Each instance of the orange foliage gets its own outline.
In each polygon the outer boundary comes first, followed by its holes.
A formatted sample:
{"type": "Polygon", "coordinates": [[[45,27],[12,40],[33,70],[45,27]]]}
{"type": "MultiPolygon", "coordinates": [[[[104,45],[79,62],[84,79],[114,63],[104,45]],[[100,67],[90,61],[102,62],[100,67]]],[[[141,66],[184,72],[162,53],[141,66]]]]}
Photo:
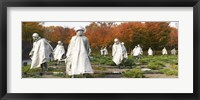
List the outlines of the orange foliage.
{"type": "MultiPolygon", "coordinates": [[[[139,44],[145,49],[149,49],[147,48],[151,47],[154,49],[159,49],[165,47],[163,46],[172,47],[176,47],[177,49],[178,43],[178,30],[169,26],[169,23],[165,22],[144,22],[146,23],[138,22],[123,22],[120,24],[118,24],[114,22],[93,22],[84,28],[86,28],[85,36],[89,39],[90,45],[92,49],[98,49],[106,46],[107,47],[111,48],[115,38],[117,38],[122,42],[124,42],[128,50],[132,49],[135,45],[139,44]]],[[[26,40],[31,39],[31,33],[30,36],[25,35],[28,33],[38,32],[42,32],[43,36],[52,42],[50,43],[55,46],[58,42],[56,41],[61,41],[66,45],[68,44],[71,38],[71,37],[75,35],[75,31],[73,28],[57,26],[53,26],[45,27],[38,23],[29,22],[31,23],[26,22],[28,23],[23,23],[23,38],[27,38],[23,40],[26,40]]]]}
{"type": "Polygon", "coordinates": [[[178,48],[178,30],[175,28],[171,28],[170,38],[169,45],[174,47],[178,48]]]}
{"type": "Polygon", "coordinates": [[[70,28],[65,28],[58,26],[54,27],[56,26],[49,26],[51,27],[46,27],[46,30],[44,35],[46,36],[44,37],[51,41],[51,44],[52,42],[55,46],[56,45],[58,41],[62,41],[64,44],[68,44],[71,38],[71,37],[75,35],[75,30],[70,28]]]}

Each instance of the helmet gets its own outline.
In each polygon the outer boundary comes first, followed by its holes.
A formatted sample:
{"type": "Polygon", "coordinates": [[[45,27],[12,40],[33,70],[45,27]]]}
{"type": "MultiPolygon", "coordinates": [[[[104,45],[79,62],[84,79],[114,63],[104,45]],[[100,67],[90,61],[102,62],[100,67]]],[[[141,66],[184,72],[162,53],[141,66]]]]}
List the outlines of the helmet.
{"type": "Polygon", "coordinates": [[[38,33],[33,33],[33,35],[31,36],[35,37],[39,37],[38,33]]]}
{"type": "Polygon", "coordinates": [[[58,41],[59,44],[63,42],[59,41],[58,41]]]}
{"type": "Polygon", "coordinates": [[[114,42],[117,42],[119,40],[116,38],[115,37],[114,42]]]}
{"type": "Polygon", "coordinates": [[[80,26],[78,27],[76,27],[75,29],[76,33],[78,31],[85,31],[84,27],[80,26]]]}

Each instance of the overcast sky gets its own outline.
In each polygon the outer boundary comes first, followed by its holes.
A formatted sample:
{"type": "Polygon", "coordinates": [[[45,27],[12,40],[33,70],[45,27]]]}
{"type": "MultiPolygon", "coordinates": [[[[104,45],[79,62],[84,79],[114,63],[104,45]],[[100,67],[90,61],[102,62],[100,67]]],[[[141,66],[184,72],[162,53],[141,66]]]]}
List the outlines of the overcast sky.
{"type": "MultiPolygon", "coordinates": [[[[44,22],[44,24],[42,25],[47,26],[60,26],[72,28],[80,27],[80,26],[84,27],[90,24],[92,22],[44,22]]],[[[178,23],[179,22],[170,22],[170,26],[172,27],[176,27],[177,29],[178,23]]],[[[119,24],[122,22],[117,22],[115,23],[119,24]]]]}

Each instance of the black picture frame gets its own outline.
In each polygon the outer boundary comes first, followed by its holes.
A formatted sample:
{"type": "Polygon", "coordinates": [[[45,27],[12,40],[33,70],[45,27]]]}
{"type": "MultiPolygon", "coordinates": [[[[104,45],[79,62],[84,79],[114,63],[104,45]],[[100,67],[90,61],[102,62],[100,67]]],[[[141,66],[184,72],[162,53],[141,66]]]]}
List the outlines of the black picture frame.
{"type": "Polygon", "coordinates": [[[133,100],[131,99],[140,100],[198,100],[200,99],[199,95],[200,79],[199,57],[200,43],[199,38],[200,40],[200,0],[94,0],[40,0],[1,0],[0,3],[0,59],[0,98],[3,100],[36,100],[34,99],[41,100],[58,100],[67,99],[72,100],[91,99],[91,100],[95,99],[99,100],[101,99],[114,100],[133,100]],[[194,66],[193,75],[194,76],[193,83],[193,89],[194,89],[193,93],[127,93],[90,93],[75,93],[77,94],[69,93],[64,94],[52,93],[47,93],[41,94],[37,93],[35,94],[25,93],[27,94],[21,93],[7,93],[7,62],[7,52],[7,7],[90,7],[88,6],[93,7],[193,7],[193,19],[194,26],[193,30],[194,30],[193,36],[194,40],[193,42],[194,52],[193,56],[194,60],[193,59],[194,63],[193,68],[194,66]]]}

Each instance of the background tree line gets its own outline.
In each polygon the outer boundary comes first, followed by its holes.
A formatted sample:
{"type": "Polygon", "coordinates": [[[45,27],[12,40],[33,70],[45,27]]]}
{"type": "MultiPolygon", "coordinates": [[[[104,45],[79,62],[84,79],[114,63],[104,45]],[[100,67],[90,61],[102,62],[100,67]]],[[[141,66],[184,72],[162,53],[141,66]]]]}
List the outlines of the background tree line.
{"type": "MultiPolygon", "coordinates": [[[[87,27],[86,25],[86,30],[85,35],[88,37],[92,51],[99,51],[101,47],[106,47],[109,49],[111,49],[114,42],[113,39],[117,38],[122,42],[124,42],[126,47],[128,51],[132,50],[138,43],[142,46],[143,50],[147,50],[150,46],[153,50],[160,50],[164,47],[166,47],[170,49],[174,48],[178,49],[178,31],[175,27],[170,27],[169,22],[144,22],[146,23],[138,22],[126,22],[119,24],[118,24],[114,22],[91,22],[87,27]]],[[[50,43],[53,47],[55,47],[58,41],[62,41],[64,44],[66,51],[68,45],[71,38],[71,37],[75,35],[75,31],[74,28],[65,27],[59,26],[53,26],[45,27],[42,22],[23,22],[22,25],[22,45],[23,59],[25,59],[29,58],[28,55],[32,47],[33,40],[32,39],[32,34],[36,32],[42,37],[46,38],[50,43]]]]}

